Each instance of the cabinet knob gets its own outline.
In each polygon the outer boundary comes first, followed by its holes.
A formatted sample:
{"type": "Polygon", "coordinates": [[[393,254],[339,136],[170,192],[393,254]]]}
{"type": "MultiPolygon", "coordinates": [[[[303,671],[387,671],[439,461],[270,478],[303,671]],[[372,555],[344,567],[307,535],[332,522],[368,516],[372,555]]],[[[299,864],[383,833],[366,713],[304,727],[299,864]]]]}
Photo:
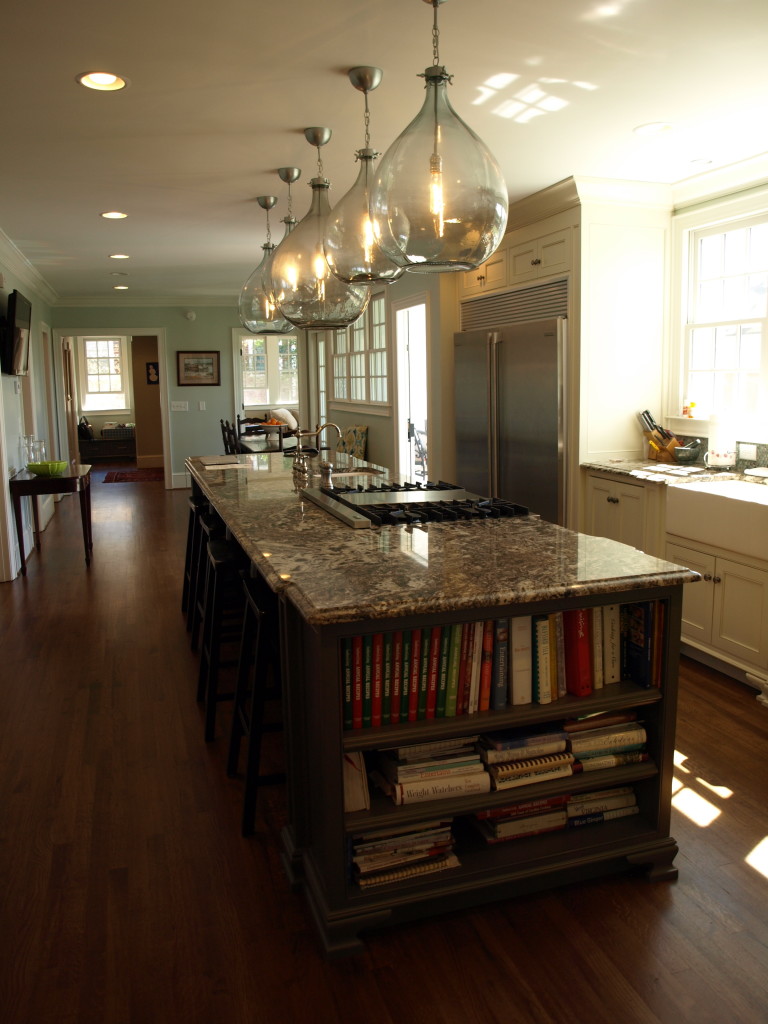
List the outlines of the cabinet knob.
{"type": "Polygon", "coordinates": [[[541,259],[539,258],[535,258],[531,260],[531,264],[532,266],[536,266],[541,264],[541,259]]]}
{"type": "Polygon", "coordinates": [[[617,504],[619,503],[619,499],[617,497],[613,496],[608,496],[606,499],[607,502],[617,504]]]}
{"type": "Polygon", "coordinates": [[[706,581],[711,581],[712,579],[712,574],[707,573],[703,575],[703,580],[706,581]]]}
{"type": "Polygon", "coordinates": [[[478,275],[477,277],[477,281],[481,283],[484,282],[485,278],[485,276],[483,275],[478,275]]]}
{"type": "Polygon", "coordinates": [[[717,576],[714,576],[713,578],[713,582],[716,583],[720,583],[721,581],[721,577],[717,576]]]}

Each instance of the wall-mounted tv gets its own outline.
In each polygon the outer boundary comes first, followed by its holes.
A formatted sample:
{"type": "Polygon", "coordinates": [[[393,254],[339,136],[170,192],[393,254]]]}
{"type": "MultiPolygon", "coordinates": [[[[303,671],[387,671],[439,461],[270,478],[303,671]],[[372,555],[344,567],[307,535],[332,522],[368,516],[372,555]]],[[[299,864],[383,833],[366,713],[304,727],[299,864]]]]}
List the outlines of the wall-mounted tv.
{"type": "Polygon", "coordinates": [[[29,352],[31,321],[31,303],[15,289],[9,296],[6,317],[6,322],[0,347],[0,369],[5,375],[27,375],[29,366],[29,352]]]}

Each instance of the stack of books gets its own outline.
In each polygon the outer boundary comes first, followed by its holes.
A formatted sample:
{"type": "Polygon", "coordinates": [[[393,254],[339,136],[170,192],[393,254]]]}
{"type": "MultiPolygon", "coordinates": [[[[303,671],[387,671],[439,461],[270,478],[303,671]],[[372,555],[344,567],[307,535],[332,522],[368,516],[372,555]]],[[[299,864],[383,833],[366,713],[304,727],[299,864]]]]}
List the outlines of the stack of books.
{"type": "Polygon", "coordinates": [[[631,786],[623,786],[605,790],[569,795],[561,795],[521,802],[514,805],[476,812],[473,823],[487,843],[493,844],[553,831],[601,823],[639,813],[635,793],[631,786]]]}
{"type": "Polygon", "coordinates": [[[451,829],[452,818],[425,822],[406,827],[376,830],[353,837],[351,860],[353,880],[363,888],[367,888],[401,881],[417,876],[439,872],[460,866],[460,862],[453,852],[454,840],[451,829]]]}
{"type": "Polygon", "coordinates": [[[577,827],[590,824],[597,824],[638,813],[639,809],[637,805],[636,796],[632,787],[625,786],[601,791],[574,795],[570,797],[566,810],[568,827],[577,827]]]}
{"type": "Polygon", "coordinates": [[[564,752],[489,764],[488,769],[494,791],[533,784],[572,775],[575,758],[571,752],[564,752]]]}
{"type": "Polygon", "coordinates": [[[579,771],[591,771],[647,761],[649,757],[646,748],[647,733],[644,727],[638,721],[620,722],[613,724],[603,724],[604,720],[596,717],[594,721],[580,720],[576,728],[569,728],[569,723],[563,723],[568,735],[568,749],[577,761],[579,771]]]}
{"type": "Polygon", "coordinates": [[[450,798],[468,794],[489,792],[490,780],[480,755],[475,748],[478,736],[465,736],[451,739],[380,751],[376,768],[371,771],[372,780],[398,805],[417,802],[450,798]]]}

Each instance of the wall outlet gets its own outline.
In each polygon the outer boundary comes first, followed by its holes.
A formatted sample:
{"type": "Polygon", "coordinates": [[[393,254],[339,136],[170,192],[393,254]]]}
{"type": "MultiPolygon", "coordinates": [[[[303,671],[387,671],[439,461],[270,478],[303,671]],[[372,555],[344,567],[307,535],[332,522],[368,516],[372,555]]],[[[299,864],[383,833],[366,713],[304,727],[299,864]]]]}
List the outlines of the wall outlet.
{"type": "Polygon", "coordinates": [[[184,411],[188,411],[188,401],[172,401],[171,406],[171,411],[176,412],[184,411]]]}
{"type": "Polygon", "coordinates": [[[740,443],[738,447],[739,449],[739,458],[743,460],[752,461],[756,461],[757,457],[757,448],[756,444],[740,443]]]}
{"type": "Polygon", "coordinates": [[[204,401],[199,401],[198,406],[199,411],[205,411],[206,409],[206,402],[204,401]]]}

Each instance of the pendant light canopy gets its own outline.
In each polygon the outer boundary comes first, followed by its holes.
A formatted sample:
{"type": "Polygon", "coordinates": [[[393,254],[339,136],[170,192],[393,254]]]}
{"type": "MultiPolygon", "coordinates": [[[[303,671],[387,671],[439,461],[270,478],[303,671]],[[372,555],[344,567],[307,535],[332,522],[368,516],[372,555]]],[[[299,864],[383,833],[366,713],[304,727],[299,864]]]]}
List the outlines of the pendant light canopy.
{"type": "Polygon", "coordinates": [[[410,271],[425,273],[473,269],[486,260],[500,244],[507,222],[508,194],[498,163],[480,138],[459,118],[448,100],[447,85],[452,78],[439,62],[437,14],[442,0],[423,0],[433,6],[433,65],[425,70],[426,95],[421,111],[389,148],[379,164],[371,197],[371,212],[378,225],[381,249],[392,261],[410,271]]]}
{"type": "Polygon", "coordinates": [[[331,129],[316,127],[305,129],[305,138],[318,149],[318,177],[311,179],[312,199],[310,209],[294,230],[273,253],[271,264],[271,290],[282,316],[296,327],[308,329],[341,328],[353,323],[366,309],[370,295],[368,287],[346,283],[332,274],[324,256],[323,241],[327,216],[330,212],[328,197],[329,181],[323,177],[320,149],[331,137],[331,129]]]}
{"type": "Polygon", "coordinates": [[[275,205],[278,199],[274,196],[257,196],[257,203],[266,211],[267,229],[267,242],[262,246],[263,252],[262,259],[245,283],[241,291],[238,308],[241,324],[253,334],[285,334],[293,330],[292,325],[280,315],[269,292],[265,287],[264,272],[268,267],[275,248],[271,241],[271,233],[269,221],[269,212],[275,205]]]}
{"type": "Polygon", "coordinates": [[[379,155],[370,145],[370,117],[368,105],[368,93],[379,86],[382,76],[381,68],[362,66],[349,69],[348,77],[355,88],[365,94],[365,145],[355,154],[360,166],[356,182],[330,213],[327,219],[324,241],[325,256],[333,274],[343,281],[354,284],[391,283],[403,274],[405,267],[396,265],[379,247],[379,234],[377,222],[371,217],[370,201],[374,175],[374,161],[379,155]]]}

